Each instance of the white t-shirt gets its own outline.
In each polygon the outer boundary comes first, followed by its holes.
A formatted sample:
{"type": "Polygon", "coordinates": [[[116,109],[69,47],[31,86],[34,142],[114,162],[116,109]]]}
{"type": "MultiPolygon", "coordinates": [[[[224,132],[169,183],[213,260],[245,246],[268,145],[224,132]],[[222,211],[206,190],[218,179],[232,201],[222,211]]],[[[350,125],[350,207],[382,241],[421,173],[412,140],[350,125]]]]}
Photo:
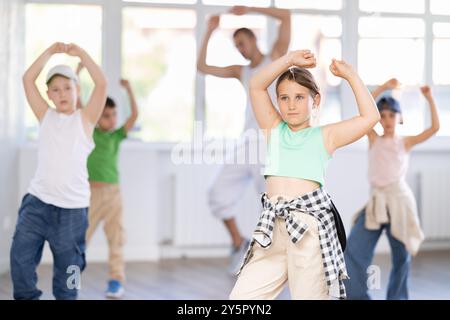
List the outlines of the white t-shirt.
{"type": "Polygon", "coordinates": [[[84,208],[89,207],[90,199],[90,188],[88,180],[87,163],[87,159],[94,147],[94,141],[86,135],[83,124],[80,110],[75,111],[72,115],[61,114],[50,107],[41,121],[38,149],[38,157],[37,168],[34,177],[29,185],[28,192],[39,199],[44,202],[58,207],[67,209],[84,208]]]}

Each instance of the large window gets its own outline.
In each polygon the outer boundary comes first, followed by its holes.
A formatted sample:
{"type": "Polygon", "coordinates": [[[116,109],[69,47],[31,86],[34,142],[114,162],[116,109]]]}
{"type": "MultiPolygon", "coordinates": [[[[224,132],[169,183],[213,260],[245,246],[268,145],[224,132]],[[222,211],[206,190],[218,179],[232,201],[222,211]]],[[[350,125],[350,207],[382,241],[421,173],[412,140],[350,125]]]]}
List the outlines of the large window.
{"type": "Polygon", "coordinates": [[[442,135],[449,136],[450,134],[450,109],[450,91],[449,87],[450,83],[450,65],[448,52],[450,52],[450,23],[438,22],[433,24],[433,33],[434,37],[433,42],[433,72],[432,76],[434,84],[438,86],[434,88],[433,92],[440,110],[441,128],[437,135],[442,135]]]}
{"type": "Polygon", "coordinates": [[[381,12],[404,13],[425,13],[425,0],[393,0],[360,0],[359,6],[362,11],[369,12],[381,12]]]}
{"type": "Polygon", "coordinates": [[[440,125],[440,129],[437,134],[439,136],[450,136],[450,92],[448,88],[437,87],[439,88],[433,88],[433,95],[439,110],[440,125]]]}
{"type": "MultiPolygon", "coordinates": [[[[211,38],[207,60],[211,64],[222,66],[234,64],[249,64],[234,47],[232,34],[237,28],[248,27],[254,31],[258,39],[258,45],[264,53],[269,53],[273,40],[277,35],[277,28],[269,28],[269,19],[263,15],[236,16],[228,14],[222,6],[245,5],[267,7],[274,3],[280,7],[293,8],[293,29],[292,48],[315,47],[323,63],[315,74],[322,87],[323,98],[321,122],[325,123],[340,120],[339,80],[330,75],[326,62],[333,57],[341,57],[342,18],[338,15],[302,15],[294,10],[306,8],[314,10],[342,10],[343,0],[312,1],[264,0],[171,0],[167,1],[151,0],[127,0],[106,2],[102,5],[90,5],[81,0],[66,1],[61,5],[58,0],[48,0],[48,4],[30,0],[27,6],[27,64],[31,63],[45,47],[55,41],[76,42],[86,48],[100,64],[102,57],[108,60],[102,65],[119,70],[105,70],[108,75],[119,75],[130,80],[135,91],[140,109],[140,114],[136,127],[130,134],[133,138],[153,142],[168,142],[187,141],[191,139],[195,120],[201,120],[204,125],[206,138],[237,138],[241,133],[244,125],[247,94],[239,80],[206,76],[204,81],[196,81],[196,61],[197,49],[202,39],[205,21],[210,14],[221,13],[221,24],[211,38]],[[102,55],[102,44],[109,48],[112,35],[121,34],[121,52],[106,52],[102,55]],[[102,6],[111,6],[116,8],[106,10],[103,17],[102,6]],[[114,24],[110,19],[118,19],[117,9],[121,20],[114,24]],[[118,65],[110,61],[122,61],[118,65]]],[[[84,103],[90,94],[93,85],[85,70],[81,73],[82,83],[82,98],[84,103]]],[[[26,124],[30,131],[29,137],[36,137],[37,122],[28,108],[26,124]]],[[[66,63],[75,68],[77,60],[60,55],[50,65],[57,63],[66,63]]],[[[129,106],[125,97],[117,102],[123,110],[120,114],[127,114],[129,106]]],[[[109,90],[118,89],[117,82],[109,90]]],[[[42,86],[43,95],[46,89],[42,86]]]]}
{"type": "Polygon", "coordinates": [[[416,85],[422,83],[424,79],[424,57],[425,49],[424,40],[425,26],[423,20],[410,18],[394,18],[362,17],[359,21],[359,31],[360,39],[358,49],[358,63],[359,71],[362,77],[367,84],[379,84],[394,76],[398,78],[404,84],[416,85]]]}
{"type": "Polygon", "coordinates": [[[450,1],[446,0],[430,0],[430,7],[431,13],[438,15],[450,15],[450,1]]]}
{"type": "Polygon", "coordinates": [[[122,74],[131,81],[136,92],[140,110],[137,130],[132,135],[145,141],[186,141],[191,138],[194,116],[194,87],[196,67],[195,68],[196,55],[194,31],[196,20],[195,12],[191,10],[169,9],[159,9],[135,7],[123,8],[122,74]]]}
{"type": "Polygon", "coordinates": [[[317,9],[334,10],[338,10],[342,8],[342,0],[304,0],[300,1],[296,0],[275,0],[276,5],[279,7],[293,9],[317,9]]]}
{"type": "MultiPolygon", "coordinates": [[[[197,51],[204,33],[206,21],[211,14],[221,14],[221,24],[212,36],[209,44],[207,62],[219,66],[248,63],[235,48],[232,38],[233,30],[243,26],[251,28],[256,34],[259,46],[264,53],[268,53],[278,30],[271,18],[257,14],[235,16],[227,13],[229,6],[236,5],[289,8],[292,13],[292,38],[290,49],[310,48],[318,55],[319,65],[312,71],[320,85],[323,97],[320,124],[338,121],[354,103],[350,96],[340,94],[346,83],[333,76],[328,69],[331,58],[343,58],[355,66],[366,84],[373,87],[395,76],[405,85],[399,90],[385,93],[395,95],[403,106],[405,122],[400,132],[404,134],[413,134],[423,129],[429,120],[427,107],[418,87],[426,83],[431,85],[443,119],[439,135],[450,135],[450,114],[450,64],[446,53],[450,51],[450,1],[444,0],[270,0],[118,0],[112,1],[60,0],[27,0],[26,13],[26,62],[27,66],[47,47],[56,41],[75,42],[86,48],[96,61],[109,69],[104,71],[109,75],[120,75],[129,79],[136,93],[140,109],[140,116],[136,127],[131,134],[134,138],[152,142],[174,142],[191,140],[196,119],[202,121],[206,139],[239,137],[243,127],[247,94],[238,80],[213,77],[198,77],[196,66],[197,51]],[[121,33],[121,50],[102,52],[102,48],[109,48],[121,33]]],[[[81,74],[82,98],[84,103],[94,86],[84,70],[81,74]]],[[[36,137],[37,121],[28,107],[26,113],[26,125],[29,137],[36,137]]],[[[59,63],[66,63],[76,68],[77,59],[58,54],[50,62],[49,67],[59,63]]],[[[123,99],[118,103],[126,115],[128,111],[127,99],[123,99]]],[[[42,75],[38,81],[41,92],[46,97],[46,90],[42,75]]],[[[116,83],[109,91],[119,88],[116,83]]]]}
{"type": "Polygon", "coordinates": [[[213,5],[222,5],[231,6],[236,5],[257,6],[269,6],[270,4],[270,0],[201,0],[204,4],[213,5]]]}
{"type": "MultiPolygon", "coordinates": [[[[100,6],[88,5],[50,4],[28,4],[26,7],[25,17],[26,21],[25,32],[26,62],[27,67],[32,64],[37,57],[46,49],[55,42],[72,42],[77,44],[87,50],[97,63],[101,63],[102,49],[102,10],[100,6]]],[[[45,80],[46,74],[50,68],[57,64],[67,64],[71,66],[75,69],[77,67],[78,59],[62,55],[55,55],[49,62],[37,80],[38,87],[43,97],[47,99],[45,80]]],[[[37,138],[38,122],[28,106],[25,113],[25,125],[27,132],[27,136],[32,139],[37,138]]],[[[85,71],[80,74],[81,88],[81,98],[83,102],[86,102],[91,92],[93,86],[92,81],[85,71]]]]}
{"type": "Polygon", "coordinates": [[[128,2],[133,3],[131,2],[138,3],[154,3],[156,4],[164,2],[166,4],[193,4],[198,0],[163,0],[165,1],[157,0],[123,0],[124,2],[128,2]]]}
{"type": "Polygon", "coordinates": [[[319,118],[321,125],[338,121],[342,118],[341,117],[339,86],[341,82],[340,78],[333,76],[329,70],[329,66],[332,58],[341,59],[342,50],[341,45],[342,28],[341,17],[335,16],[293,14],[292,19],[292,36],[291,49],[310,49],[315,52],[318,59],[318,66],[311,70],[320,87],[322,97],[320,117],[319,118]]]}
{"type": "Polygon", "coordinates": [[[434,23],[433,28],[434,39],[433,42],[433,82],[438,85],[450,85],[450,61],[449,57],[450,47],[450,23],[434,23]]]}
{"type": "MultiPolygon", "coordinates": [[[[420,18],[371,16],[364,16],[359,18],[358,29],[360,39],[358,46],[358,70],[365,83],[376,86],[393,77],[397,78],[404,85],[401,89],[383,93],[387,95],[391,95],[398,99],[403,109],[404,124],[399,127],[399,133],[406,135],[416,134],[424,129],[424,101],[420,96],[419,86],[423,84],[425,80],[424,66],[425,60],[425,21],[420,18]]],[[[422,0],[412,1],[370,1],[360,0],[360,9],[364,11],[389,12],[409,12],[420,13],[424,11],[422,0]]],[[[381,131],[381,126],[377,125],[376,129],[381,131]]]]}
{"type": "MultiPolygon", "coordinates": [[[[206,124],[206,138],[237,138],[243,130],[245,115],[245,110],[247,98],[247,94],[239,80],[219,78],[211,76],[207,76],[205,80],[206,124]]],[[[258,40],[258,45],[263,52],[268,53],[266,28],[267,22],[265,17],[257,15],[251,16],[246,16],[222,15],[219,28],[215,31],[210,40],[208,51],[207,63],[212,65],[223,66],[238,64],[245,65],[248,63],[235,47],[232,37],[233,32],[237,29],[242,27],[246,27],[253,30],[258,40]]]]}

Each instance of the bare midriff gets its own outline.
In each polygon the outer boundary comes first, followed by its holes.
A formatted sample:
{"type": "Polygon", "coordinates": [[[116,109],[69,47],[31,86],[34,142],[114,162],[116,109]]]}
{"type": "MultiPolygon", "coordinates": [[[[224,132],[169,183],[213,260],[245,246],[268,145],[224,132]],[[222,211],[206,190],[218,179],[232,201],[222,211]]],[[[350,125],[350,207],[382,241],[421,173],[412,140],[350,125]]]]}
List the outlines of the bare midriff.
{"type": "Polygon", "coordinates": [[[282,197],[283,199],[290,200],[300,197],[305,194],[314,190],[320,188],[320,184],[314,181],[291,177],[271,176],[266,177],[267,193],[270,200],[277,197],[282,197]]]}

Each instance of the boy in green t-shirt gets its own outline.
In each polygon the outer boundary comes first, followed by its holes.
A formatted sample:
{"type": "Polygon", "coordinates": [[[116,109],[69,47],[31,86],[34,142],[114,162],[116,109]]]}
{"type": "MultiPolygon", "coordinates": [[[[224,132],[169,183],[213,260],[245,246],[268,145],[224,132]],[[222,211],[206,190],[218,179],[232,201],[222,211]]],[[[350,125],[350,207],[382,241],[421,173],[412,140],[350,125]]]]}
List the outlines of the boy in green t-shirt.
{"type": "Polygon", "coordinates": [[[106,294],[107,298],[120,298],[124,291],[123,285],[125,280],[125,266],[123,256],[124,235],[123,224],[122,201],[119,183],[118,163],[119,149],[121,142],[127,137],[127,133],[133,128],[138,116],[138,107],[130,83],[126,80],[121,80],[121,84],[127,92],[131,103],[131,115],[122,127],[115,129],[117,124],[116,103],[108,96],[103,113],[94,131],[95,148],[88,159],[88,170],[91,189],[91,198],[89,212],[89,227],[86,234],[86,239],[88,243],[100,221],[104,221],[104,229],[109,245],[109,280],[106,294]]]}

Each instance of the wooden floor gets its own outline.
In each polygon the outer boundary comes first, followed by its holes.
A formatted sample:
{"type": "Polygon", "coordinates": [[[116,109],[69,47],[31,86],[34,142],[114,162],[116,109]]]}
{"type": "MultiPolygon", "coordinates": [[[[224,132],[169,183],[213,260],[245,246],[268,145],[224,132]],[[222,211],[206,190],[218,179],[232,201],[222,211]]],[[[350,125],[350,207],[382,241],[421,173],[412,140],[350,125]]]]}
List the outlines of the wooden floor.
{"type": "MultiPolygon", "coordinates": [[[[227,259],[179,259],[167,260],[157,263],[128,263],[127,268],[127,281],[124,299],[195,299],[227,299],[234,282],[233,278],[227,275],[226,271],[227,259]]],[[[414,260],[411,274],[410,289],[410,299],[450,299],[450,251],[421,252],[414,260]]],[[[90,264],[83,274],[80,298],[89,300],[104,299],[103,293],[107,279],[106,264],[90,264]]],[[[389,256],[377,256],[373,262],[381,267],[381,289],[371,291],[373,299],[384,299],[390,266],[389,256]]],[[[38,269],[39,279],[39,288],[45,292],[41,299],[53,299],[51,292],[51,266],[43,265],[38,269]]],[[[0,276],[0,300],[11,299],[12,292],[9,274],[0,276]]],[[[289,299],[289,293],[286,287],[278,299],[289,299]]]]}

